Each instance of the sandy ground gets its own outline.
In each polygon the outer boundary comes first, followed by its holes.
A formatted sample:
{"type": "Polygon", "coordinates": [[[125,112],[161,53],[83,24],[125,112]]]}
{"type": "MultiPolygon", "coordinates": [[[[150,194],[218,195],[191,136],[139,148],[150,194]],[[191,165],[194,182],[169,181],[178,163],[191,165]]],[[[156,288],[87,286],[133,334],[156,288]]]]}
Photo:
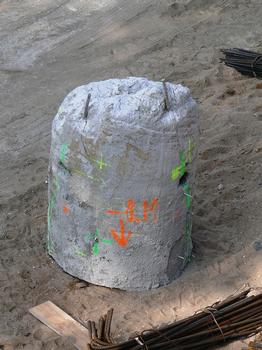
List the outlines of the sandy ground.
{"type": "MultiPolygon", "coordinates": [[[[55,0],[0,1],[0,77],[1,81],[0,162],[0,337],[13,340],[16,349],[68,349],[72,348],[28,313],[28,308],[50,299],[78,320],[96,319],[110,307],[115,307],[113,336],[124,338],[137,331],[173,321],[227,296],[244,285],[261,286],[262,270],[261,194],[262,190],[261,162],[262,146],[262,90],[258,80],[246,78],[219,64],[218,56],[220,47],[243,47],[262,51],[262,33],[261,24],[262,8],[260,0],[164,0],[160,1],[148,0],[55,0]],[[90,285],[85,288],[78,288],[77,281],[62,271],[46,254],[47,208],[47,172],[51,122],[62,99],[73,88],[89,81],[130,75],[145,76],[154,79],[165,79],[186,84],[200,105],[202,130],[198,177],[198,189],[194,201],[194,224],[193,228],[194,256],[183,275],[168,287],[146,292],[129,293],[90,285]]],[[[240,344],[230,344],[226,349],[240,349],[240,344]]]]}

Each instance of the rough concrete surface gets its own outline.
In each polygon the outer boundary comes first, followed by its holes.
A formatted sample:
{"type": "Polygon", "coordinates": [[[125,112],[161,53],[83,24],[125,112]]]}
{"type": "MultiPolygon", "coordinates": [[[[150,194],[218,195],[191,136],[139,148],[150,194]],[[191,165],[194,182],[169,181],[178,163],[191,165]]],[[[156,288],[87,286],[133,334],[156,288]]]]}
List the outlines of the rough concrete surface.
{"type": "Polygon", "coordinates": [[[180,85],[150,81],[144,78],[131,77],[126,79],[110,79],[105,81],[93,82],[75,89],[65,98],[53,122],[50,162],[48,220],[49,224],[48,247],[50,253],[63,269],[74,276],[93,283],[113,288],[140,290],[154,288],[168,284],[178,277],[189,260],[191,255],[192,199],[195,182],[196,160],[199,135],[199,120],[196,105],[187,88],[180,85]]]}
{"type": "MultiPolygon", "coordinates": [[[[89,319],[97,319],[111,307],[115,309],[112,328],[114,338],[126,338],[134,332],[153,327],[187,316],[219,299],[224,298],[246,284],[261,286],[262,269],[261,264],[261,198],[262,184],[261,175],[262,91],[257,79],[244,77],[219,64],[219,48],[236,46],[262,51],[261,30],[262,5],[260,0],[161,0],[107,1],[55,0],[8,0],[0,2],[0,75],[1,81],[0,110],[0,323],[1,335],[11,339],[16,349],[34,349],[67,348],[57,336],[28,314],[28,308],[49,299],[84,324],[89,319]],[[193,250],[192,259],[181,276],[168,286],[144,292],[128,292],[91,285],[80,289],[77,281],[58,267],[46,252],[47,214],[47,183],[52,120],[65,96],[75,87],[95,81],[128,76],[143,76],[153,80],[165,79],[188,86],[200,107],[201,124],[200,155],[197,175],[198,185],[193,204],[194,225],[192,230],[193,250]]],[[[239,349],[244,345],[236,343],[225,346],[228,349],[239,349]]]]}

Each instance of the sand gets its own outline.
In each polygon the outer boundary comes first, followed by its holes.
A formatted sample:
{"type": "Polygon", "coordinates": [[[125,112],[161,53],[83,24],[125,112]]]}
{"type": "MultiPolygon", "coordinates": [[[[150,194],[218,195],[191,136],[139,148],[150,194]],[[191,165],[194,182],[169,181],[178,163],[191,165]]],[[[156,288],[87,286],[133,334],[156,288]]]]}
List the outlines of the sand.
{"type": "MultiPolygon", "coordinates": [[[[261,196],[262,186],[261,170],[262,94],[261,83],[256,78],[246,78],[219,63],[219,48],[236,46],[262,51],[261,30],[262,7],[259,0],[245,0],[220,1],[210,0],[162,1],[144,0],[128,2],[123,0],[101,1],[62,0],[54,2],[50,0],[17,2],[11,1],[0,1],[0,52],[1,104],[0,136],[0,339],[13,342],[15,349],[72,349],[67,340],[62,340],[28,313],[29,308],[49,299],[84,324],[89,319],[96,319],[110,307],[114,307],[113,337],[123,339],[137,331],[173,321],[188,315],[248,285],[261,286],[262,268],[261,196]],[[187,85],[200,106],[202,130],[198,172],[198,188],[194,201],[194,222],[193,226],[194,256],[181,277],[167,287],[145,292],[132,293],[89,285],[81,289],[75,279],[61,270],[46,253],[47,207],[47,171],[52,119],[62,99],[73,88],[89,81],[129,75],[145,76],[151,79],[164,79],[187,85]]],[[[241,344],[233,343],[225,349],[239,349],[241,344]]]]}

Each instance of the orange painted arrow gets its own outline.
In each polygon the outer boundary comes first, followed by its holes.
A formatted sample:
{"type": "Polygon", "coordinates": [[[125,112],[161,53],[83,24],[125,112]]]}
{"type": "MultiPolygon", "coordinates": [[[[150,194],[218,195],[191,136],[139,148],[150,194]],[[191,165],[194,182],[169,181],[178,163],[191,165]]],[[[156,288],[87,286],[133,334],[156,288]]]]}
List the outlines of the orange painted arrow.
{"type": "Polygon", "coordinates": [[[120,234],[119,236],[118,232],[113,229],[111,229],[111,234],[112,236],[121,247],[125,247],[127,244],[132,235],[132,232],[130,231],[129,230],[127,236],[125,236],[125,232],[124,221],[123,219],[120,219],[120,234]]]}

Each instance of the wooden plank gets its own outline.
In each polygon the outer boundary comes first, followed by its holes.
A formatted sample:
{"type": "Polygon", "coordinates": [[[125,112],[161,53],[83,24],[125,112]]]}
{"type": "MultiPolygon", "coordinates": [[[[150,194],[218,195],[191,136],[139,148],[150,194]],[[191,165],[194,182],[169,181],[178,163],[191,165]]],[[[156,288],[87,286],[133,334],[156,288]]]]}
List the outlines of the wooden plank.
{"type": "Polygon", "coordinates": [[[87,328],[86,328],[50,301],[46,302],[41,304],[30,309],[29,312],[43,323],[60,335],[63,336],[71,336],[75,338],[75,347],[80,350],[88,350],[87,344],[90,343],[90,334],[87,328]]]}

